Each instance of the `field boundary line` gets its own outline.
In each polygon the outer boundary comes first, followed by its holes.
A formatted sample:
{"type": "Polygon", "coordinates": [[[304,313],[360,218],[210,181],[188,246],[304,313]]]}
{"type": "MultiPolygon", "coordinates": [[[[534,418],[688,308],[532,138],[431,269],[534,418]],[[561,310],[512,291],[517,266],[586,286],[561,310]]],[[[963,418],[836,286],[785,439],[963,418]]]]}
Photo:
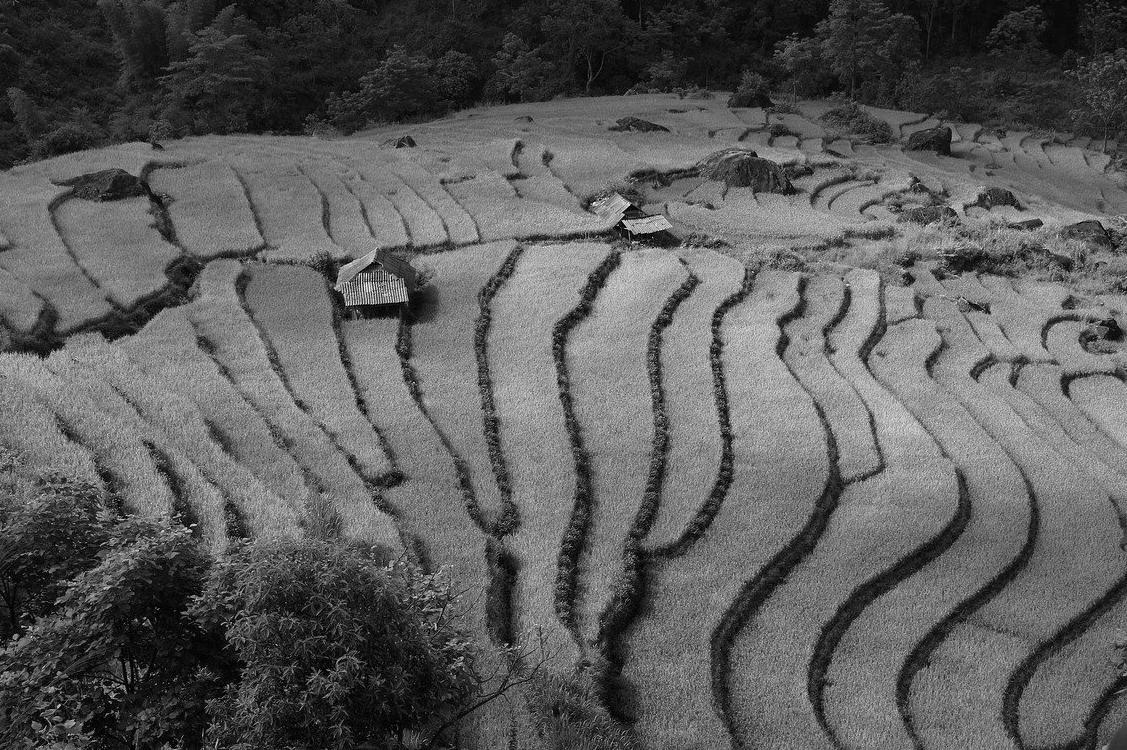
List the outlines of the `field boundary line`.
{"type": "Polygon", "coordinates": [[[786,329],[789,322],[802,316],[806,305],[805,293],[806,279],[800,279],[797,291],[798,299],[793,308],[776,319],[779,336],[776,346],[776,355],[811,403],[821,425],[828,459],[826,480],[822,492],[802,529],[774,554],[750,580],[746,581],[710,635],[711,685],[716,708],[735,746],[745,746],[733,716],[732,700],[727,683],[730,670],[730,650],[737,634],[750,624],[761,607],[786,580],[790,573],[814,550],[825,531],[845,487],[841,479],[837,443],[823,408],[798,379],[782,354],[790,342],[786,329]]]}
{"type": "Polygon", "coordinates": [[[664,332],[672,323],[677,310],[702,282],[682,257],[679,261],[688,274],[686,279],[668,299],[651,326],[647,346],[647,370],[650,384],[653,431],[650,463],[642,498],[637,512],[626,537],[623,554],[623,568],[613,585],[613,594],[599,617],[596,642],[608,664],[620,667],[622,659],[618,652],[617,636],[622,635],[637,614],[644,597],[644,576],[645,552],[641,544],[652,526],[660,505],[666,472],[669,441],[669,421],[666,411],[661,354],[664,332]]]}
{"type": "Polygon", "coordinates": [[[412,329],[414,322],[411,311],[405,307],[400,313],[399,326],[395,348],[400,362],[401,372],[408,390],[417,407],[430,425],[453,463],[458,483],[468,515],[478,528],[487,535],[491,534],[490,522],[484,516],[478,503],[466,463],[428,409],[423,396],[418,375],[411,363],[412,349],[412,329]]]}
{"type": "Polygon", "coordinates": [[[559,395],[564,415],[565,427],[571,444],[576,477],[572,512],[560,545],[555,593],[555,605],[557,616],[581,647],[583,642],[574,609],[574,602],[578,579],[578,563],[591,520],[592,485],[589,454],[585,446],[570,387],[570,379],[566,358],[566,348],[572,331],[592,313],[595,299],[611,274],[621,264],[622,252],[613,250],[591,274],[579,294],[580,302],[554,325],[552,337],[553,357],[555,362],[559,395]]]}
{"type": "Polygon", "coordinates": [[[477,375],[483,418],[483,434],[501,501],[499,517],[490,521],[491,535],[503,537],[514,531],[520,521],[520,511],[513,502],[511,476],[506,462],[500,434],[500,422],[497,411],[488,351],[488,339],[492,325],[492,301],[514,274],[525,248],[519,243],[505,259],[498,270],[478,293],[479,313],[474,329],[474,348],[477,367],[477,375]]]}
{"type": "Polygon", "coordinates": [[[714,397],[717,409],[721,444],[721,455],[718,472],[710,492],[680,535],[674,542],[648,551],[646,556],[652,560],[681,556],[705,533],[723,504],[733,480],[734,472],[734,455],[733,451],[728,390],[723,365],[723,321],[729,312],[748,298],[752,292],[756,272],[746,268],[741,288],[722,302],[714,312],[711,320],[712,340],[710,347],[710,362],[713,378],[714,397]]]}

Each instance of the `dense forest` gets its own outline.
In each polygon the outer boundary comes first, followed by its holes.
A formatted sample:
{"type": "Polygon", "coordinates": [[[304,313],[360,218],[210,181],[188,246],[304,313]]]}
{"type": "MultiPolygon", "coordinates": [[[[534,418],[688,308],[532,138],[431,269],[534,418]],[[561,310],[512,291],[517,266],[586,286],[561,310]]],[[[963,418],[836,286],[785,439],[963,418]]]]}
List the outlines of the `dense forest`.
{"type": "Polygon", "coordinates": [[[1127,76],[1127,8],[1115,0],[567,0],[0,0],[0,137],[0,167],[111,141],[165,138],[198,133],[351,131],[373,122],[429,116],[480,101],[533,101],[562,95],[613,94],[647,90],[731,89],[751,79],[800,97],[842,92],[862,102],[1002,124],[1096,130],[1122,127],[1122,105],[1103,96],[1127,76]]]}

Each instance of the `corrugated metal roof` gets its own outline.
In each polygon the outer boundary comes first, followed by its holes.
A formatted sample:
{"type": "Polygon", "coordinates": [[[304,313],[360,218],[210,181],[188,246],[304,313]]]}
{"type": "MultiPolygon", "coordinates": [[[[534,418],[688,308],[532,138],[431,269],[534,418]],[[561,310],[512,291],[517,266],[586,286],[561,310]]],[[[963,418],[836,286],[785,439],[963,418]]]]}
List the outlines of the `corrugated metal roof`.
{"type": "Polygon", "coordinates": [[[343,283],[338,283],[336,288],[343,295],[346,306],[395,304],[408,302],[409,298],[407,286],[403,279],[378,268],[358,272],[354,277],[343,283]]]}
{"type": "Polygon", "coordinates": [[[637,219],[625,219],[621,222],[625,228],[633,234],[651,234],[672,229],[672,224],[662,215],[655,215],[637,219]]]}
{"type": "Polygon", "coordinates": [[[380,250],[377,255],[376,262],[384,269],[390,273],[405,280],[409,288],[413,288],[417,273],[415,269],[410,262],[405,259],[392,255],[390,251],[386,250],[380,250]]]}
{"type": "Polygon", "coordinates": [[[339,269],[335,288],[339,291],[343,291],[341,287],[374,264],[378,267],[403,280],[409,290],[414,288],[417,276],[417,270],[407,260],[394,256],[386,249],[376,249],[346,264],[339,269]]]}

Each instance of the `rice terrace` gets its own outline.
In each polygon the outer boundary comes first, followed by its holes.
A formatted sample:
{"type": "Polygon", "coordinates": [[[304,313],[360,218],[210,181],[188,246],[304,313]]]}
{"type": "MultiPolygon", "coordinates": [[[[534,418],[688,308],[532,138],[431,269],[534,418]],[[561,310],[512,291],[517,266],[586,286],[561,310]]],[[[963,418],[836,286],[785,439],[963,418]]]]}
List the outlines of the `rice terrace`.
{"type": "MultiPolygon", "coordinates": [[[[805,100],[783,113],[727,106],[726,99],[647,94],[473,108],[431,122],[361,131],[352,137],[202,136],[81,151],[0,172],[0,444],[34,466],[53,466],[116,492],[133,512],[179,519],[216,552],[238,537],[295,538],[328,513],[341,539],[382,545],[471,591],[466,623],[485,652],[539,631],[551,655],[548,670],[593,674],[597,697],[641,748],[972,749],[1062,750],[1100,747],[1127,718],[1121,650],[1127,640],[1127,300],[1122,282],[1127,193],[1102,144],[1068,134],[1004,132],[918,113],[862,108],[890,128],[893,142],[879,146],[825,124],[832,102],[805,100]],[[426,276],[409,305],[356,314],[333,288],[340,265],[382,249],[426,276]],[[77,177],[114,168],[143,179],[148,191],[91,201],[77,177]],[[620,213],[598,214],[591,201],[614,193],[672,228],[652,235],[623,232],[620,213]],[[723,158],[770,161],[749,183],[726,180],[723,158]],[[912,136],[948,127],[950,151],[908,149],[912,136]],[[611,129],[626,116],[661,126],[656,132],[611,129]],[[987,263],[996,247],[1014,248],[1009,266],[987,263]],[[415,148],[388,145],[409,131],[415,148]],[[756,189],[757,175],[787,189],[756,189]]],[[[529,706],[517,693],[483,707],[458,732],[464,748],[537,747],[529,706]]]]}

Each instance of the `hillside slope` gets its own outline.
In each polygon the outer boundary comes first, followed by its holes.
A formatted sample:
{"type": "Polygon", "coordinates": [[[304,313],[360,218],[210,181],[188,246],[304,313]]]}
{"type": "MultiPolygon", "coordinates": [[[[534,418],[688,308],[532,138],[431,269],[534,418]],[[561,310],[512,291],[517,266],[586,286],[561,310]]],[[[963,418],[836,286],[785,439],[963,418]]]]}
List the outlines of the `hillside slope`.
{"type": "MultiPolygon", "coordinates": [[[[1012,186],[1031,215],[1058,222],[1127,211],[1127,198],[1091,152],[1072,146],[983,138],[961,126],[955,157],[924,158],[895,147],[831,147],[813,119],[786,115],[794,137],[761,132],[762,114],[709,101],[640,96],[477,110],[411,128],[419,149],[379,148],[390,128],[339,141],[263,137],[193,138],[154,152],[137,145],[64,157],[0,174],[1,314],[13,338],[44,336],[60,346],[48,355],[0,353],[0,444],[106,484],[140,512],[178,516],[215,550],[239,535],[286,536],[331,528],[343,538],[396,548],[432,570],[444,565],[474,597],[467,621],[483,651],[536,627],[552,642],[553,670],[602,664],[606,701],[646,748],[1092,749],[1127,716],[1118,664],[1127,610],[1127,351],[1087,347],[1086,323],[1127,309],[1126,298],[1083,299],[1058,284],[971,273],[951,275],[920,261],[900,287],[867,268],[806,274],[763,264],[762,249],[832,247],[892,228],[888,193],[910,199],[924,180],[971,201],[988,158],[992,183],[1012,186]],[[588,195],[637,170],[682,171],[715,149],[743,141],[776,161],[814,165],[795,196],[709,195],[699,181],[657,180],[650,193],[682,229],[725,238],[721,250],[612,243],[609,228],[582,206],[588,195]],[[434,272],[430,287],[408,313],[347,317],[322,274],[302,263],[315,253],[346,259],[376,246],[402,249],[434,272]],[[146,172],[165,209],[137,200],[99,204],[72,197],[49,181],[111,165],[146,172]],[[669,134],[608,134],[605,125],[629,113],[666,124],[669,134]],[[173,299],[165,268],[190,261],[192,289],[173,299]],[[142,330],[108,342],[97,330],[122,330],[131,315],[142,330]]],[[[519,700],[496,704],[464,730],[465,746],[541,748],[534,714],[519,700]]],[[[926,119],[886,113],[905,135],[926,119]]]]}

